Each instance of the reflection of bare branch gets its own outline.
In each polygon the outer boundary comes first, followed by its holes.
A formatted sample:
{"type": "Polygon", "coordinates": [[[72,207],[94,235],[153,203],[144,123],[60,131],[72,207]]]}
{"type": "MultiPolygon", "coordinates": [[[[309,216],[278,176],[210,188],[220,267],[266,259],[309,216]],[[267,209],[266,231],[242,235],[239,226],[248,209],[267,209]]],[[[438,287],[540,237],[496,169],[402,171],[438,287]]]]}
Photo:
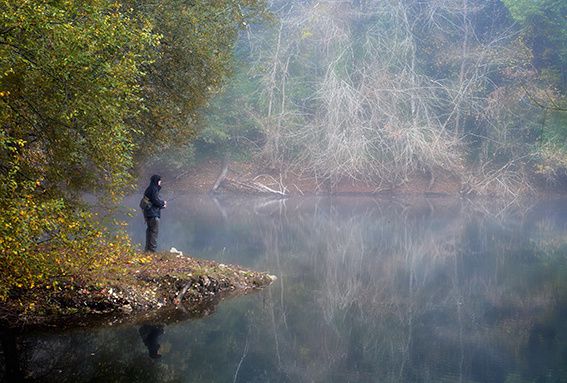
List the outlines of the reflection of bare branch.
{"type": "Polygon", "coordinates": [[[249,346],[249,338],[247,334],[244,350],[240,360],[238,364],[234,375],[233,382],[234,383],[237,381],[239,371],[242,364],[244,360],[247,355],[249,346]]]}
{"type": "MultiPolygon", "coordinates": [[[[356,213],[350,212],[346,217],[335,208],[333,203],[315,204],[309,212],[292,208],[294,215],[283,213],[270,215],[274,225],[261,224],[258,229],[269,254],[274,254],[272,270],[277,267],[281,274],[293,277],[297,271],[286,269],[300,260],[280,262],[280,253],[285,247],[289,257],[295,258],[299,250],[302,267],[309,267],[315,281],[313,309],[319,316],[317,339],[305,339],[297,345],[296,334],[284,324],[288,309],[279,306],[277,301],[272,303],[272,322],[277,338],[281,368],[291,376],[300,376],[304,379],[324,380],[338,363],[344,363],[349,351],[351,327],[358,322],[363,323],[365,333],[361,347],[369,354],[364,357],[374,360],[387,360],[388,370],[382,372],[394,382],[408,372],[412,362],[410,356],[416,342],[421,342],[415,336],[416,324],[430,313],[442,312],[455,318],[455,325],[447,326],[432,336],[448,339],[461,350],[461,360],[470,342],[483,341],[471,339],[471,330],[466,327],[479,315],[478,308],[472,304],[479,295],[498,301],[502,297],[494,294],[499,288],[497,274],[468,275],[462,261],[471,224],[479,228],[479,245],[481,254],[492,245],[494,227],[487,223],[496,222],[504,228],[511,223],[496,216],[501,209],[486,207],[490,215],[482,215],[466,202],[462,205],[455,202],[449,207],[440,206],[436,202],[387,204],[375,201],[356,213]],[[318,349],[316,355],[309,353],[304,365],[298,365],[298,360],[287,356],[300,354],[301,347],[318,349]],[[289,242],[281,240],[280,235],[290,235],[288,230],[294,233],[293,243],[303,244],[304,248],[289,250],[289,242]],[[441,214],[444,218],[442,227],[430,224],[441,214]],[[319,371],[315,377],[311,367],[316,363],[319,371]]],[[[282,289],[286,289],[286,296],[293,295],[298,287],[288,282],[282,289]]],[[[508,217],[512,211],[509,206],[499,217],[508,217]]],[[[309,318],[314,314],[301,312],[301,317],[309,318]]]]}
{"type": "MultiPolygon", "coordinates": [[[[248,355],[260,355],[284,381],[380,381],[393,382],[403,380],[435,381],[449,369],[451,373],[470,372],[470,361],[476,350],[494,346],[513,355],[525,346],[529,329],[538,315],[547,316],[557,296],[555,278],[548,279],[537,270],[538,277],[530,280],[529,289],[514,289],[514,282],[524,283],[524,269],[516,269],[520,252],[525,257],[526,247],[535,248],[527,267],[538,267],[534,260],[542,256],[546,266],[567,242],[564,220],[549,214],[502,202],[454,200],[396,200],[306,198],[266,203],[266,199],[219,198],[218,202],[226,213],[226,228],[232,228],[248,244],[257,248],[257,267],[278,273],[278,281],[256,298],[264,300],[265,305],[250,300],[242,302],[256,308],[245,318],[251,324],[246,335],[239,331],[226,339],[226,346],[240,345],[234,371],[226,371],[236,381],[248,355]],[[451,354],[451,360],[439,358],[440,354],[451,354]],[[499,311],[497,319],[490,313],[499,311]]],[[[34,350],[24,356],[29,379],[41,380],[58,379],[58,370],[73,371],[81,381],[94,380],[93,376],[122,376],[125,365],[133,365],[145,352],[136,331],[117,333],[112,329],[54,335],[33,345],[34,350]],[[139,343],[140,352],[123,352],[132,350],[133,339],[139,343]],[[76,369],[87,361],[86,368],[76,369]]],[[[145,380],[170,381],[181,374],[179,369],[187,365],[192,349],[201,352],[212,343],[218,348],[223,336],[210,343],[210,333],[231,324],[241,326],[242,307],[240,303],[227,306],[227,311],[206,322],[176,325],[172,332],[201,342],[175,342],[180,349],[168,355],[169,364],[140,364],[145,380]]],[[[215,228],[221,214],[213,201],[204,197],[178,201],[186,204],[182,215],[193,224],[205,216],[215,228]]],[[[210,354],[211,365],[191,367],[215,370],[215,355],[210,354]]]]}

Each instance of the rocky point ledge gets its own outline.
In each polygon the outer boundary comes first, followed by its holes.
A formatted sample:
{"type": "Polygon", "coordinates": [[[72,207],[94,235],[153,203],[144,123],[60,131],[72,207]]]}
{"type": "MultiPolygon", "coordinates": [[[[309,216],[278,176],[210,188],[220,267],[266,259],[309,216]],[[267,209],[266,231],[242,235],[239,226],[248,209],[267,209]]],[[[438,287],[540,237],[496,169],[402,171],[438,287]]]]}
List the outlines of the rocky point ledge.
{"type": "Polygon", "coordinates": [[[72,326],[92,324],[110,324],[128,321],[145,321],[157,318],[170,321],[202,316],[210,313],[222,298],[229,296],[240,295],[268,286],[276,278],[266,273],[253,271],[239,267],[190,257],[174,253],[157,253],[143,256],[142,261],[128,263],[124,266],[127,270],[116,275],[107,276],[103,283],[79,285],[57,291],[33,292],[24,292],[18,297],[0,305],[0,327],[31,327],[72,326]]]}

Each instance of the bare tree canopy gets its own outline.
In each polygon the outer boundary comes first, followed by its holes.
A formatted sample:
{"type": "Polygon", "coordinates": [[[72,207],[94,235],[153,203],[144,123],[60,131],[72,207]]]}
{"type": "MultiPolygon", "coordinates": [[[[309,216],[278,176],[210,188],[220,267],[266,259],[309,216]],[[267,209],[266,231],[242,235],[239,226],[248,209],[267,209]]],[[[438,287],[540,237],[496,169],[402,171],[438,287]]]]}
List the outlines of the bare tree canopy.
{"type": "MultiPolygon", "coordinates": [[[[516,18],[518,10],[506,2],[482,0],[432,1],[397,0],[369,1],[273,1],[270,6],[278,20],[266,28],[249,28],[244,39],[248,82],[256,87],[252,96],[246,94],[240,121],[248,121],[261,132],[261,139],[256,139],[263,156],[275,168],[293,169],[310,176],[335,182],[344,177],[391,184],[403,182],[416,173],[434,176],[438,171],[457,175],[472,187],[487,185],[487,171],[501,170],[496,179],[505,183],[503,191],[526,188],[524,175],[543,169],[544,153],[557,155],[557,144],[550,150],[549,142],[557,142],[557,135],[563,137],[561,106],[565,99],[561,76],[554,76],[550,68],[556,68],[558,58],[547,68],[537,66],[534,47],[528,42],[530,17],[516,18]]],[[[232,90],[234,96],[243,84],[241,80],[232,90]]],[[[543,1],[540,7],[543,13],[547,3],[543,1]]]]}

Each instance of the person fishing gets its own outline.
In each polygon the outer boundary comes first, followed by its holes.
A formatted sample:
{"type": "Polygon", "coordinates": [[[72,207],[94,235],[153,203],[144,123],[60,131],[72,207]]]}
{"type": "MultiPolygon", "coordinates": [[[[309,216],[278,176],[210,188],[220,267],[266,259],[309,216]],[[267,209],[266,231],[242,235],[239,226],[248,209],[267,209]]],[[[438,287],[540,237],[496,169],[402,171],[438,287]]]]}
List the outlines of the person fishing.
{"type": "Polygon", "coordinates": [[[159,230],[159,224],[161,216],[161,209],[166,208],[167,202],[159,198],[159,193],[161,189],[161,177],[158,175],[152,175],[150,179],[150,184],[146,189],[141,204],[145,221],[147,226],[146,231],[146,238],[145,251],[150,252],[155,252],[157,248],[157,242],[159,230]]]}

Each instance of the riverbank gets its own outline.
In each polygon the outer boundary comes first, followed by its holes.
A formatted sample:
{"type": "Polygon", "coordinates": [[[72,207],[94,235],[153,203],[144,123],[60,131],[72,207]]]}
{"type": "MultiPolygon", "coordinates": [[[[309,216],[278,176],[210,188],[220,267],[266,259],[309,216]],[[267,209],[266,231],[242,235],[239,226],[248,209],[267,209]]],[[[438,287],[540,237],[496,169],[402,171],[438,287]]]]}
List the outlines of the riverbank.
{"type": "Polygon", "coordinates": [[[146,320],[150,318],[166,316],[172,320],[205,315],[211,311],[223,298],[244,294],[268,286],[274,277],[266,273],[253,271],[233,265],[227,265],[211,261],[193,258],[175,253],[142,254],[120,265],[114,265],[113,270],[88,282],[80,283],[76,281],[55,289],[47,286],[14,291],[6,302],[0,303],[0,326],[11,328],[28,328],[58,326],[62,327],[95,324],[110,324],[126,321],[146,320]]]}
{"type": "MultiPolygon", "coordinates": [[[[350,194],[354,195],[375,194],[429,194],[458,195],[462,187],[461,182],[457,177],[447,174],[437,174],[433,180],[430,176],[423,174],[416,174],[404,181],[396,184],[389,184],[345,177],[332,183],[306,174],[299,174],[293,171],[283,171],[267,168],[260,163],[232,161],[225,163],[214,160],[205,160],[183,173],[166,175],[175,190],[194,193],[207,193],[211,192],[222,193],[251,194],[267,194],[292,196],[315,195],[327,195],[350,194]]],[[[150,175],[144,175],[140,178],[145,180],[150,175]]]]}
{"type": "MultiPolygon", "coordinates": [[[[541,174],[531,173],[520,174],[508,171],[504,168],[491,172],[463,168],[459,174],[439,171],[408,174],[406,178],[392,183],[346,177],[333,181],[319,179],[309,174],[301,174],[288,170],[266,168],[262,163],[250,161],[246,162],[233,161],[225,162],[211,159],[202,161],[190,169],[180,173],[164,174],[170,188],[178,191],[194,193],[215,193],[287,196],[320,195],[410,195],[470,197],[480,196],[487,197],[510,197],[515,198],[521,195],[563,195],[567,185],[567,179],[560,177],[554,182],[545,179],[541,174]]],[[[139,178],[146,180],[150,174],[144,174],[139,178]]]]}

